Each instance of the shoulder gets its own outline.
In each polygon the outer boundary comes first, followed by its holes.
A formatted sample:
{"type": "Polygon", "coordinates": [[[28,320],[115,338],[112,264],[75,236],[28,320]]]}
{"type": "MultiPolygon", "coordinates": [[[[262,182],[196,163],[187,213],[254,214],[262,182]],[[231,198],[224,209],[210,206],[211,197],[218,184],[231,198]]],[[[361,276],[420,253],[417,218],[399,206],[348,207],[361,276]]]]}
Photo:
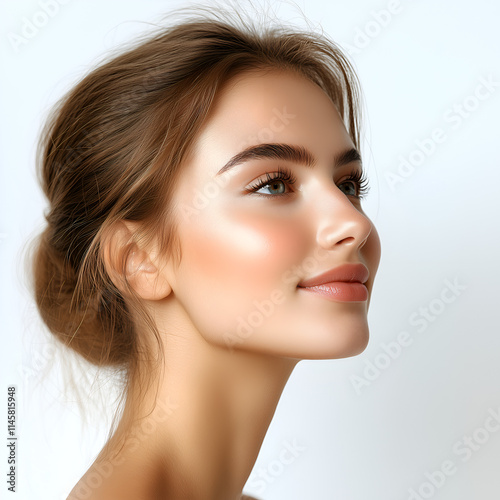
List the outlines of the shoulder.
{"type": "Polygon", "coordinates": [[[241,500],[262,500],[255,497],[253,497],[246,495],[242,495],[240,499],[241,500]]]}

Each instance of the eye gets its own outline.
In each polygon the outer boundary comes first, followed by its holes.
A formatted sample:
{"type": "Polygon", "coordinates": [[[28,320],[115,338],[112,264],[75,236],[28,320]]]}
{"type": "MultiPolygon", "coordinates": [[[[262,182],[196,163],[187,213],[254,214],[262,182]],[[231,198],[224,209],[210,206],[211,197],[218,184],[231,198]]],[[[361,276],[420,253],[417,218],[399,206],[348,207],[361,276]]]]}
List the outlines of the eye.
{"type": "Polygon", "coordinates": [[[246,192],[269,197],[281,196],[289,194],[292,191],[291,186],[295,184],[296,180],[295,176],[289,170],[280,167],[277,172],[269,173],[265,173],[265,178],[259,179],[253,184],[246,189],[246,192]]]}
{"type": "Polygon", "coordinates": [[[286,185],[282,180],[278,179],[274,179],[274,180],[268,182],[260,188],[254,192],[260,193],[258,192],[265,192],[262,190],[266,190],[269,192],[265,194],[269,194],[273,195],[278,194],[282,194],[286,192],[286,185]]]}
{"type": "Polygon", "coordinates": [[[341,182],[338,186],[341,191],[347,196],[352,196],[361,199],[365,197],[369,191],[368,179],[366,177],[365,172],[361,172],[357,170],[350,173],[348,177],[341,182]]]}
{"type": "Polygon", "coordinates": [[[352,181],[345,181],[339,185],[339,189],[344,192],[347,196],[356,196],[357,194],[357,185],[352,181]]]}

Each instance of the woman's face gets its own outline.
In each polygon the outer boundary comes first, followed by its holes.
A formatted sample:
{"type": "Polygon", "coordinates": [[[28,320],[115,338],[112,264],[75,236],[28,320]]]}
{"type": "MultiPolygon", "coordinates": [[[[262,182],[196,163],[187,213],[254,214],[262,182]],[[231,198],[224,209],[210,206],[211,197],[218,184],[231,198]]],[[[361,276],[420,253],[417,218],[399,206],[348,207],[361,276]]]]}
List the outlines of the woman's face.
{"type": "Polygon", "coordinates": [[[363,351],[368,341],[367,312],[374,279],[380,258],[380,242],[375,228],[361,208],[357,181],[348,178],[363,171],[356,154],[341,155],[354,147],[335,106],[320,88],[308,80],[291,72],[263,71],[239,75],[225,87],[199,137],[182,173],[174,197],[182,259],[170,276],[173,293],[169,300],[177,301],[188,314],[183,316],[208,342],[223,346],[300,359],[322,359],[352,356],[363,351]],[[365,265],[370,275],[364,285],[328,285],[318,288],[302,288],[300,284],[347,263],[365,265]],[[244,149],[260,146],[251,156],[230,161],[244,149]],[[296,159],[290,154],[292,150],[302,151],[303,155],[296,159]]]}

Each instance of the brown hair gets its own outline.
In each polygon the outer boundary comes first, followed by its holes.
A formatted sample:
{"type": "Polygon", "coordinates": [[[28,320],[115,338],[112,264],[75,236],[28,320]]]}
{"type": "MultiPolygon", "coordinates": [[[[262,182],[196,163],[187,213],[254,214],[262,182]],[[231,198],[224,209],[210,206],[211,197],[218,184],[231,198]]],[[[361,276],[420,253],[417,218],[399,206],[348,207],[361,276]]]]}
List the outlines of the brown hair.
{"type": "Polygon", "coordinates": [[[132,381],[147,383],[158,363],[144,347],[135,318],[139,318],[162,347],[154,322],[131,289],[125,297],[110,279],[103,262],[102,243],[107,230],[122,219],[142,222],[141,238],[159,237],[162,252],[177,252],[177,258],[181,258],[169,201],[182,165],[224,84],[233,76],[252,69],[278,68],[295,71],[319,85],[335,104],[355,145],[359,148],[359,86],[354,70],[340,49],[325,36],[278,26],[269,26],[259,30],[252,23],[225,19],[204,13],[146,36],[125,51],[100,64],[83,78],[55,107],[41,135],[38,153],[38,171],[41,185],[49,203],[45,229],[38,237],[32,262],[36,302],[43,321],[58,339],[95,365],[115,367],[123,371],[126,393],[132,381]]]}

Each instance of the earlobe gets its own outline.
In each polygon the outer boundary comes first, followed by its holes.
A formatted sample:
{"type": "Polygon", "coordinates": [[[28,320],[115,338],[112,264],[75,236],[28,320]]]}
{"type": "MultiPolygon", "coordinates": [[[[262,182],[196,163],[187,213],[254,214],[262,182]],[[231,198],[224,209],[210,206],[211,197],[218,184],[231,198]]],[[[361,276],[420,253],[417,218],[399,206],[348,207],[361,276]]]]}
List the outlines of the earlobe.
{"type": "Polygon", "coordinates": [[[106,270],[114,284],[124,296],[130,295],[130,287],[141,298],[145,300],[161,300],[170,294],[171,288],[167,278],[163,271],[163,267],[152,250],[144,248],[140,248],[134,236],[138,230],[138,223],[130,221],[120,221],[110,228],[102,241],[102,253],[106,270]]]}

